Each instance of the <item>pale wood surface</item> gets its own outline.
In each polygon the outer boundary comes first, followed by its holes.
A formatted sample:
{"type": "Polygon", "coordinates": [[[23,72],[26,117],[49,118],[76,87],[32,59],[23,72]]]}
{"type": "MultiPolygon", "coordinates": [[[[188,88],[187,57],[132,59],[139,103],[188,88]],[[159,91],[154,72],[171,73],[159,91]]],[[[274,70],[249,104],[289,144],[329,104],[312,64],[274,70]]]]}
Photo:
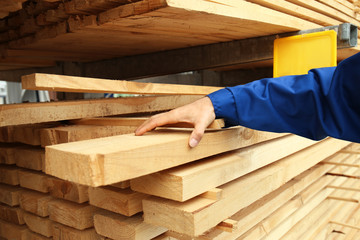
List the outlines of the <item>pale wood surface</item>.
{"type": "Polygon", "coordinates": [[[80,204],[75,203],[64,200],[54,200],[49,203],[49,219],[65,225],[71,227],[75,228],[79,230],[84,230],[84,229],[93,227],[93,216],[97,209],[97,208],[86,203],[80,204]]]}
{"type": "Polygon", "coordinates": [[[24,147],[22,147],[16,148],[16,151],[14,151],[14,156],[16,165],[20,167],[39,171],[43,171],[44,169],[44,163],[45,153],[44,149],[43,149],[39,147],[31,147],[24,145],[24,147]]]}
{"type": "Polygon", "coordinates": [[[79,240],[104,240],[104,238],[97,234],[94,228],[89,228],[84,230],[80,230],[70,227],[54,222],[53,225],[53,239],[60,240],[76,239],[79,240]]]}
{"type": "Polygon", "coordinates": [[[332,139],[329,139],[322,142],[297,153],[287,157],[276,163],[249,174],[243,177],[222,186],[223,192],[223,199],[211,204],[207,203],[201,198],[195,198],[183,203],[178,203],[173,201],[153,197],[143,201],[143,206],[145,222],[163,226],[175,231],[189,235],[194,236],[201,234],[236,212],[284,184],[292,178],[318,163],[325,158],[338,151],[349,144],[349,143],[332,139]],[[187,222],[191,223],[185,227],[178,224],[180,222],[187,222]],[[302,165],[295,164],[301,159],[302,165]],[[257,188],[251,185],[261,186],[261,188],[257,188]],[[246,195],[245,199],[242,197],[246,195]],[[212,216],[211,218],[205,216],[212,216]]]}
{"type": "Polygon", "coordinates": [[[315,142],[307,139],[291,135],[271,140],[235,151],[223,154],[201,161],[145,176],[131,180],[131,188],[136,191],[179,201],[183,201],[187,200],[213,188],[235,179],[255,170],[272,163],[284,157],[309,146],[315,142]]]}
{"type": "Polygon", "coordinates": [[[100,186],[130,179],[203,158],[212,155],[222,152],[244,147],[280,136],[281,134],[270,133],[251,130],[241,127],[237,127],[224,130],[212,131],[206,132],[198,147],[191,149],[188,145],[189,131],[182,130],[172,131],[165,131],[157,130],[140,137],[132,134],[83,141],[50,146],[46,147],[46,173],[64,179],[78,183],[91,186],[100,186]]]}
{"type": "Polygon", "coordinates": [[[166,96],[148,97],[128,98],[110,99],[88,100],[60,102],[36,103],[15,104],[3,105],[0,106],[0,126],[16,125],[64,120],[91,117],[107,116],[132,113],[155,111],[163,111],[172,109],[192,102],[200,98],[197,96],[188,96],[166,96]]]}
{"type": "Polygon", "coordinates": [[[55,199],[47,194],[46,194],[35,191],[27,190],[23,190],[20,194],[19,198],[20,208],[24,210],[42,217],[46,217],[49,216],[48,205],[51,200],[55,199]]]}
{"type": "Polygon", "coordinates": [[[32,90],[45,90],[67,92],[77,92],[100,93],[112,93],[135,94],[164,95],[206,95],[223,88],[218,87],[172,84],[165,84],[147,83],[119,80],[113,80],[89,78],[69,76],[45,74],[36,73],[36,74],[27,75],[22,77],[22,88],[32,90]]]}
{"type": "Polygon", "coordinates": [[[54,197],[54,198],[58,198],[67,200],[78,203],[83,203],[89,201],[88,187],[86,186],[67,181],[61,179],[50,177],[48,179],[49,191],[50,195],[54,197]]]}
{"type": "Polygon", "coordinates": [[[145,223],[140,213],[131,217],[126,217],[106,211],[95,214],[94,219],[94,223],[96,231],[101,235],[108,237],[112,239],[123,239],[134,240],[151,239],[165,232],[168,229],[161,227],[155,226],[145,223]]]}
{"type": "Polygon", "coordinates": [[[127,216],[131,216],[137,213],[142,212],[142,200],[149,196],[146,194],[135,192],[129,189],[121,189],[110,186],[106,186],[104,187],[99,187],[95,188],[91,187],[89,189],[89,201],[91,205],[117,213],[127,216]]]}
{"type": "Polygon", "coordinates": [[[26,224],[29,228],[32,231],[46,237],[51,237],[52,235],[52,226],[53,222],[47,217],[40,217],[31,213],[25,212],[24,215],[24,220],[26,224]]]}

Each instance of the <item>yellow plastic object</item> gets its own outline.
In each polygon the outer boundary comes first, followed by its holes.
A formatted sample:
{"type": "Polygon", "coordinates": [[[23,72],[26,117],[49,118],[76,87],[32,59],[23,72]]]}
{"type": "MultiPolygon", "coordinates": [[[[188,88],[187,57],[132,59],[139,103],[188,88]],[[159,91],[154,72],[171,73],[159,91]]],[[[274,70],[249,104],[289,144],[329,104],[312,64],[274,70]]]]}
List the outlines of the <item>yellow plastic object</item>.
{"type": "Polygon", "coordinates": [[[337,34],[333,29],[328,31],[318,32],[282,38],[276,39],[274,42],[274,77],[277,77],[289,75],[297,75],[306,74],[311,69],[316,68],[336,66],[337,62],[337,34]]]}

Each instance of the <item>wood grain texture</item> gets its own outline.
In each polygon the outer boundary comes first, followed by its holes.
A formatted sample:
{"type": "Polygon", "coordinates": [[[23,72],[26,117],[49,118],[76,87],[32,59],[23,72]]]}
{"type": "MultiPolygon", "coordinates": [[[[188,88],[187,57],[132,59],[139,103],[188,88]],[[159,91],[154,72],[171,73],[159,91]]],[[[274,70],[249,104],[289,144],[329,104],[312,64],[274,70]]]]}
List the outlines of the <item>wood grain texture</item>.
{"type": "Polygon", "coordinates": [[[235,151],[218,155],[205,160],[148,175],[131,180],[131,187],[133,190],[161,197],[178,201],[185,201],[198,195],[258,169],[309,146],[316,142],[307,139],[291,135],[271,140],[235,151]]]}
{"type": "Polygon", "coordinates": [[[46,217],[49,216],[48,205],[50,201],[54,200],[55,199],[47,194],[29,190],[24,190],[20,193],[19,200],[19,201],[21,209],[34,214],[42,217],[46,217]]]}
{"type": "Polygon", "coordinates": [[[69,143],[46,147],[46,173],[69,181],[91,186],[98,186],[110,184],[130,179],[196,160],[222,152],[244,147],[280,136],[279,134],[256,131],[240,127],[224,130],[210,131],[205,134],[200,144],[195,148],[191,149],[188,145],[189,131],[184,130],[170,131],[157,130],[140,137],[132,135],[123,135],[77,142],[69,143]]]}
{"type": "Polygon", "coordinates": [[[18,225],[3,221],[4,220],[0,220],[0,237],[3,237],[4,239],[21,240],[27,240],[27,232],[30,230],[24,225],[18,225]]]}
{"type": "Polygon", "coordinates": [[[25,212],[24,215],[24,220],[29,229],[34,232],[46,237],[51,237],[52,235],[52,226],[53,222],[47,217],[42,217],[35,215],[31,213],[25,212]]]}
{"type": "Polygon", "coordinates": [[[4,204],[0,203],[0,219],[5,221],[11,223],[18,225],[21,225],[25,224],[24,219],[24,212],[21,208],[17,207],[11,207],[4,204]]]}
{"type": "Polygon", "coordinates": [[[0,105],[0,126],[16,125],[64,120],[91,117],[107,116],[132,113],[144,112],[163,111],[172,109],[192,102],[200,98],[198,96],[160,96],[156,97],[148,97],[130,98],[110,99],[88,100],[61,102],[37,103],[14,104],[4,105],[0,105]]]}
{"type": "Polygon", "coordinates": [[[100,79],[79,77],[36,73],[36,74],[27,75],[22,77],[22,86],[24,89],[35,90],[44,90],[68,92],[106,93],[138,94],[163,95],[206,95],[217,90],[221,89],[220,87],[200,86],[173,84],[166,84],[146,83],[129,81],[115,80],[100,79]]]}
{"type": "Polygon", "coordinates": [[[68,240],[72,239],[83,240],[104,240],[104,237],[101,236],[97,234],[94,228],[89,228],[84,230],[80,230],[70,227],[64,225],[59,223],[54,222],[53,227],[53,239],[56,240],[68,240]]]}
{"type": "Polygon", "coordinates": [[[211,204],[205,202],[203,198],[195,198],[183,203],[153,197],[144,200],[143,203],[144,216],[145,222],[166,227],[177,232],[184,233],[191,236],[197,236],[215,226],[223,220],[262,197],[284,184],[291,179],[349,144],[349,143],[333,139],[329,139],[322,142],[297,153],[289,156],[277,162],[222,186],[223,194],[223,198],[216,202],[211,204]],[[187,222],[186,226],[178,224],[180,222],[187,222]],[[295,164],[301,159],[302,165],[295,164]]]}
{"type": "Polygon", "coordinates": [[[131,217],[126,217],[106,211],[106,212],[97,213],[94,217],[94,223],[96,231],[100,234],[104,236],[108,237],[112,239],[123,239],[134,240],[151,239],[163,233],[167,230],[166,228],[154,226],[146,223],[144,223],[142,216],[138,214],[131,217]]]}

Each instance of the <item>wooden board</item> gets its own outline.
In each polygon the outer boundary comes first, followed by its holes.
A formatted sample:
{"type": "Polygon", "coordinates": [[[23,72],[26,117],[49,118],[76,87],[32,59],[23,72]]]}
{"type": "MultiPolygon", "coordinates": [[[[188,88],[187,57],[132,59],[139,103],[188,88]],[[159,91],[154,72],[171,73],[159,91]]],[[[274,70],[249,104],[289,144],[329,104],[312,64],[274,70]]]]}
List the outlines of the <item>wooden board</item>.
{"type": "Polygon", "coordinates": [[[37,147],[23,146],[25,147],[22,147],[16,148],[16,152],[15,150],[14,153],[15,162],[17,166],[25,168],[39,171],[43,171],[44,169],[44,164],[45,152],[43,148],[37,147]]]}
{"type": "Polygon", "coordinates": [[[69,76],[36,73],[36,74],[27,75],[22,77],[22,88],[32,90],[45,90],[67,92],[76,92],[99,93],[111,93],[134,94],[165,95],[206,95],[223,88],[218,87],[185,85],[173,84],[166,84],[146,83],[129,81],[113,80],[89,78],[69,76]]]}
{"type": "Polygon", "coordinates": [[[90,204],[98,207],[104,209],[117,213],[127,216],[131,216],[137,213],[142,212],[142,200],[149,196],[146,194],[135,192],[129,189],[120,189],[110,186],[103,187],[99,187],[95,188],[91,187],[90,186],[89,191],[90,204]]]}
{"type": "Polygon", "coordinates": [[[145,112],[152,112],[169,110],[192,102],[200,98],[198,96],[159,96],[155,97],[124,98],[114,99],[85,100],[62,102],[36,103],[15,104],[3,105],[0,106],[0,127],[3,126],[25,124],[44,122],[56,121],[73,119],[91,117],[107,116],[132,113],[145,112]]]}
{"type": "Polygon", "coordinates": [[[23,189],[17,186],[13,186],[4,184],[0,184],[0,203],[3,203],[9,206],[18,206],[19,204],[19,196],[22,190],[23,189]]]}
{"type": "Polygon", "coordinates": [[[197,162],[134,179],[131,180],[131,188],[136,191],[179,201],[185,201],[211,189],[219,186],[269,164],[309,146],[316,142],[293,135],[289,135],[261,143],[235,151],[215,156],[203,161],[197,162]]]}
{"type": "Polygon", "coordinates": [[[10,185],[19,185],[18,171],[20,169],[14,166],[0,165],[0,183],[4,183],[10,185]]]}
{"type": "Polygon", "coordinates": [[[34,214],[42,217],[46,217],[49,216],[48,205],[51,200],[55,199],[47,194],[29,190],[23,190],[20,194],[19,201],[21,209],[34,214]]]}
{"type": "Polygon", "coordinates": [[[26,240],[51,240],[54,239],[50,237],[46,237],[39,234],[35,233],[30,230],[29,230],[26,235],[27,235],[26,238],[26,240]]]}
{"type": "Polygon", "coordinates": [[[31,213],[25,212],[24,215],[24,220],[29,229],[34,232],[46,237],[51,237],[52,235],[52,226],[53,222],[47,217],[40,217],[31,213]]]}
{"type": "Polygon", "coordinates": [[[24,212],[21,208],[17,207],[11,207],[0,203],[0,219],[4,221],[18,225],[21,225],[25,224],[24,219],[24,212]]]}
{"type": "Polygon", "coordinates": [[[16,163],[15,158],[15,151],[17,150],[18,146],[11,145],[5,144],[1,144],[0,147],[0,163],[3,164],[7,164],[9,165],[14,164],[16,163]]]}
{"type": "Polygon", "coordinates": [[[93,227],[93,216],[98,208],[85,203],[79,204],[63,200],[54,200],[49,203],[49,216],[50,220],[75,228],[79,230],[84,230],[84,229],[93,227]]]}
{"type": "Polygon", "coordinates": [[[134,240],[151,239],[163,233],[168,230],[166,228],[154,226],[146,223],[144,223],[142,216],[138,214],[131,217],[126,217],[106,211],[106,212],[97,213],[94,217],[94,223],[96,231],[101,235],[113,239],[123,239],[134,240]]]}
{"type": "Polygon", "coordinates": [[[243,208],[281,186],[291,179],[319,162],[349,144],[349,143],[332,139],[329,139],[290,156],[284,158],[280,161],[263,168],[222,186],[222,198],[214,202],[210,202],[200,197],[194,198],[186,202],[180,203],[173,201],[154,197],[143,200],[143,209],[145,222],[166,227],[177,232],[186,234],[192,236],[197,236],[208,230],[238,211],[243,208]],[[179,223],[187,222],[186,226],[179,224],[179,223]],[[301,165],[295,164],[299,161],[303,162],[301,165]]]}
{"type": "Polygon", "coordinates": [[[83,230],[78,230],[74,228],[63,225],[59,223],[54,222],[53,227],[53,239],[56,240],[68,240],[72,239],[83,240],[104,240],[104,238],[97,234],[94,228],[90,228],[83,230]]]}
{"type": "Polygon", "coordinates": [[[10,223],[0,220],[0,237],[2,237],[8,240],[10,239],[13,240],[27,240],[27,232],[29,231],[27,227],[24,225],[18,225],[10,223]]]}
{"type": "Polygon", "coordinates": [[[50,195],[56,198],[64,199],[67,200],[78,203],[83,203],[89,201],[88,187],[86,186],[67,181],[61,179],[50,177],[49,179],[48,177],[49,191],[50,195]]]}
{"type": "Polygon", "coordinates": [[[46,173],[63,179],[90,186],[98,186],[110,184],[130,179],[203,158],[215,154],[244,147],[280,136],[281,134],[270,133],[251,130],[241,127],[237,127],[224,130],[206,132],[200,144],[195,149],[188,146],[189,131],[182,130],[167,131],[157,130],[140,137],[132,134],[109,137],[63,144],[46,147],[46,173]]]}
{"type": "Polygon", "coordinates": [[[48,193],[50,189],[51,185],[50,186],[49,181],[51,177],[43,173],[38,171],[26,170],[19,170],[19,178],[20,186],[24,188],[33,190],[44,193],[48,193]]]}

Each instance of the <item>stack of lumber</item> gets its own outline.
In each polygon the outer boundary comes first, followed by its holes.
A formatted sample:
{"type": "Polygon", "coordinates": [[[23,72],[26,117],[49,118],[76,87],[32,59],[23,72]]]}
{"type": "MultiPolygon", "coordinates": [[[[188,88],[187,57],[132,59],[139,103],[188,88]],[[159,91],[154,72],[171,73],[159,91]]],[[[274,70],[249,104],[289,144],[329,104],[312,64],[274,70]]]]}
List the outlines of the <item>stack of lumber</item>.
{"type": "MultiPolygon", "coordinates": [[[[25,1],[23,9],[0,20],[1,66],[0,70],[41,66],[53,66],[56,61],[91,61],[175,49],[263,36],[340,24],[344,22],[349,22],[358,26],[360,18],[356,12],[357,7],[352,2],[336,0],[290,0],[286,1],[258,0],[219,0],[215,1],[199,0],[82,0],[52,1],[48,0],[25,1]]],[[[339,60],[358,52],[360,48],[354,48],[350,50],[339,50],[339,60]]]]}
{"type": "MultiPolygon", "coordinates": [[[[206,132],[200,144],[192,149],[187,145],[190,129],[183,126],[167,126],[139,137],[131,133],[144,119],[124,117],[105,117],[114,115],[146,113],[167,110],[193,101],[201,96],[179,95],[67,102],[9,105],[0,107],[1,130],[0,181],[0,198],[1,204],[0,237],[7,239],[155,239],[333,239],[337,237],[356,239],[360,231],[359,190],[360,145],[330,138],[317,142],[293,135],[257,131],[241,127],[222,129],[222,122],[217,121],[206,132]]],[[[64,86],[76,85],[76,81],[63,78],[64,86]]],[[[168,91],[171,85],[163,87],[168,91]]],[[[159,84],[157,90],[162,91],[159,84]]]]}

